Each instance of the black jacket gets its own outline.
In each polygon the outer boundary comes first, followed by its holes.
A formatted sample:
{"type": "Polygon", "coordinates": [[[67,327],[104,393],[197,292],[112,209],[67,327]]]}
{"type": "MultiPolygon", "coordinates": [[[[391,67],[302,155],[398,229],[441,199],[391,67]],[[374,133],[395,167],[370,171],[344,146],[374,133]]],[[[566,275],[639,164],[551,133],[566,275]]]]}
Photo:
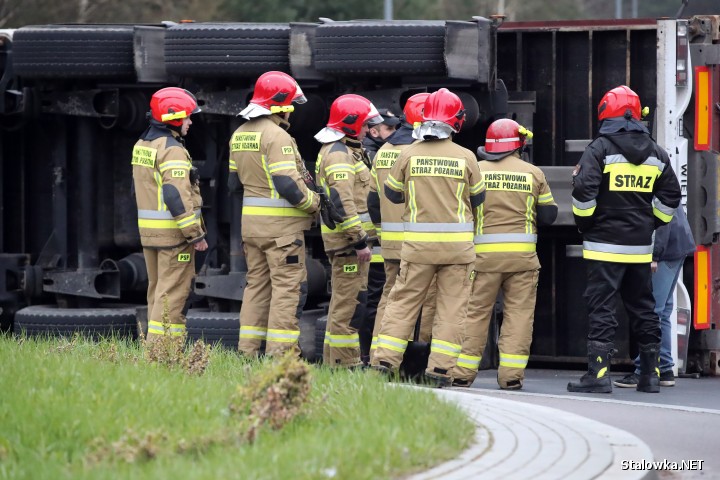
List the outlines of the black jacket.
{"type": "Polygon", "coordinates": [[[652,256],[652,234],[655,228],[668,223],[679,204],[681,196],[680,186],[664,149],[657,145],[643,125],[635,121],[618,118],[605,120],[601,126],[599,136],[586,148],[573,177],[573,211],[576,224],[584,236],[584,258],[595,260],[628,263],[650,263],[652,256]]]}

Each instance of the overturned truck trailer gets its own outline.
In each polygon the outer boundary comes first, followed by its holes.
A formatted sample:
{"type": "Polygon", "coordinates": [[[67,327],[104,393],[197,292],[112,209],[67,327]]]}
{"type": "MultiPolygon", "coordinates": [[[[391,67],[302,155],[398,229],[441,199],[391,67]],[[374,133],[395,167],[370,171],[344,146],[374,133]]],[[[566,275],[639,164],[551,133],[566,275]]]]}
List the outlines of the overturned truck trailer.
{"type": "MultiPolygon", "coordinates": [[[[689,19],[582,22],[509,23],[477,17],[469,21],[362,21],[282,24],[194,23],[151,25],[44,25],[1,32],[0,169],[0,317],[4,330],[62,333],[82,329],[98,334],[119,331],[134,336],[138,308],[143,304],[146,281],[131,185],[130,150],[145,125],[149,96],[161,86],[181,86],[195,93],[202,108],[186,142],[199,171],[210,250],[199,262],[188,322],[188,335],[237,345],[238,317],[246,277],[239,220],[242,198],[227,191],[229,134],[242,122],[236,115],[248,102],[256,76],[270,69],[288,72],[299,81],[309,101],[293,113],[291,131],[311,172],[320,145],[311,137],[326,123],[329,104],[339,95],[352,92],[368,96],[376,105],[399,111],[411,94],[447,87],[459,94],[469,115],[456,141],[473,150],[482,145],[486,128],[495,118],[511,117],[536,132],[526,158],[544,169],[561,209],[557,224],[541,230],[537,249],[542,263],[531,361],[583,362],[587,321],[583,300],[584,270],[577,246],[582,241],[571,219],[570,172],[597,128],[595,106],[606,89],[628,83],[650,109],[649,126],[669,153],[680,178],[699,250],[695,263],[689,261],[678,294],[678,357],[683,361],[690,341],[691,356],[679,364],[681,372],[690,369],[719,373],[720,342],[714,328],[720,318],[717,193],[719,70],[719,16],[702,16],[689,19]]],[[[322,344],[323,308],[328,299],[328,273],[318,228],[307,233],[309,298],[301,323],[301,349],[309,359],[322,344]]],[[[621,319],[618,360],[630,354],[626,320],[621,319]]],[[[494,342],[489,342],[485,365],[492,365],[494,342]]]]}

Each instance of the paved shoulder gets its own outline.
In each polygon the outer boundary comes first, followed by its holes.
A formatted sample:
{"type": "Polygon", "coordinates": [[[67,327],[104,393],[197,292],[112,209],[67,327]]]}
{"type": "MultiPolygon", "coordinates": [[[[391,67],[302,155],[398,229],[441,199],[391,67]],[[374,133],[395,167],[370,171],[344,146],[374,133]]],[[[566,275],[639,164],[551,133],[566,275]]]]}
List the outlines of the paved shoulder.
{"type": "Polygon", "coordinates": [[[463,391],[449,390],[435,390],[440,397],[457,404],[466,411],[477,427],[474,444],[459,457],[411,478],[416,480],[437,479],[525,479],[638,479],[651,478],[646,471],[623,471],[620,462],[628,459],[651,462],[653,458],[650,448],[635,436],[617,428],[573,414],[550,408],[463,391]]]}

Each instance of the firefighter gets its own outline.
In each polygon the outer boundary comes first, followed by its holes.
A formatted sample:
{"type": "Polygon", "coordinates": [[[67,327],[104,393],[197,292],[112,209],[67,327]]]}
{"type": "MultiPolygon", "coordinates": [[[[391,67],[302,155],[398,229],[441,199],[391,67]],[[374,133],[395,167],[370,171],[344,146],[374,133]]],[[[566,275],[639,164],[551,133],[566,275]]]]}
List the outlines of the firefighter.
{"type": "Polygon", "coordinates": [[[328,315],[323,357],[324,363],[332,367],[354,368],[361,365],[358,329],[364,318],[367,289],[368,269],[371,253],[368,242],[375,236],[374,226],[370,220],[367,207],[367,198],[371,178],[368,166],[369,161],[363,151],[361,143],[368,130],[368,124],[375,124],[383,121],[377,110],[369,100],[359,95],[349,94],[338,97],[331,106],[328,124],[315,137],[322,145],[316,161],[316,178],[342,219],[333,229],[323,223],[321,230],[325,250],[331,264],[331,280],[332,292],[328,315]]]}
{"type": "Polygon", "coordinates": [[[195,251],[205,251],[208,247],[205,237],[205,230],[200,211],[202,200],[190,179],[192,167],[191,157],[184,146],[183,139],[192,123],[191,115],[200,111],[195,98],[189,91],[169,86],[154,93],[150,102],[150,124],[135,145],[132,154],[133,181],[138,212],[138,224],[148,276],[147,300],[148,304],[148,342],[155,342],[165,334],[179,337],[185,335],[185,304],[188,297],[195,272],[194,263],[195,251]],[[167,307],[167,318],[163,314],[167,307]]]}
{"type": "MultiPolygon", "coordinates": [[[[381,253],[379,242],[375,241],[372,247],[372,255],[369,268],[368,277],[367,298],[365,316],[358,332],[360,340],[361,358],[365,365],[369,364],[372,335],[379,304],[386,281],[384,266],[384,260],[381,253]]],[[[389,137],[393,135],[401,121],[390,109],[379,109],[382,122],[376,125],[369,126],[368,132],[362,142],[364,151],[372,163],[379,148],[383,146],[389,137]]],[[[367,198],[370,203],[375,182],[371,180],[371,195],[367,198]]],[[[376,194],[372,199],[377,202],[378,198],[376,194]]],[[[380,230],[376,229],[377,234],[380,230]]]]}
{"type": "MultiPolygon", "coordinates": [[[[401,126],[378,151],[374,159],[372,171],[373,181],[371,185],[368,203],[371,217],[376,226],[381,243],[380,252],[374,252],[374,256],[379,254],[380,259],[384,261],[385,283],[373,323],[371,355],[377,347],[377,336],[386,305],[388,296],[395,283],[400,266],[400,254],[403,238],[403,228],[402,217],[405,210],[404,204],[391,203],[386,196],[379,193],[383,191],[383,184],[400,153],[417,140],[411,136],[414,128],[422,123],[422,115],[424,104],[430,93],[418,93],[408,98],[404,107],[401,126]]],[[[432,321],[435,311],[435,298],[432,292],[437,292],[436,281],[434,278],[422,309],[421,328],[418,340],[422,342],[429,342],[431,334],[432,321]]]]}
{"type": "Polygon", "coordinates": [[[521,390],[531,347],[537,284],[540,266],[536,252],[537,225],[551,225],[555,220],[558,210],[543,172],[521,158],[526,139],[533,134],[513,120],[499,119],[492,123],[487,130],[485,146],[478,149],[479,163],[487,191],[485,202],[476,211],[475,242],[475,267],[476,275],[468,307],[462,353],[453,372],[454,386],[470,386],[475,378],[486,342],[493,309],[499,290],[503,291],[503,318],[498,345],[500,361],[497,378],[500,389],[521,390]]]}
{"type": "Polygon", "coordinates": [[[319,196],[309,189],[300,174],[305,168],[294,139],[287,133],[290,113],[294,110],[293,103],[303,104],[306,100],[300,87],[292,77],[282,72],[270,71],[258,77],[250,103],[239,115],[248,120],[234,132],[230,141],[230,190],[243,189],[242,234],[248,270],[240,316],[240,330],[239,349],[243,355],[259,355],[262,341],[266,341],[265,354],[272,356],[291,350],[299,355],[299,319],[307,297],[307,274],[305,264],[305,249],[304,230],[308,230],[319,207],[319,196]]]}
{"type": "Polygon", "coordinates": [[[597,137],[585,150],[573,174],[573,212],[576,224],[583,235],[583,254],[587,268],[587,286],[584,294],[589,310],[588,356],[588,372],[578,381],[568,383],[568,391],[590,393],[611,393],[612,386],[609,374],[610,361],[614,351],[613,340],[617,326],[615,295],[619,292],[628,313],[631,328],[638,340],[640,356],[640,374],[636,390],[644,392],[659,392],[658,359],[661,337],[658,315],[654,311],[655,304],[651,286],[652,237],[654,229],[669,222],[680,202],[681,193],[678,181],[664,149],[657,145],[641,121],[640,99],[634,91],[623,85],[608,91],[598,105],[599,132],[597,137]]]}
{"type": "Polygon", "coordinates": [[[465,112],[458,96],[443,87],[428,96],[424,106],[423,122],[412,135],[421,141],[406,147],[396,160],[383,186],[385,195],[394,203],[405,205],[400,271],[390,293],[378,335],[377,345],[372,362],[373,368],[385,374],[393,374],[399,367],[433,276],[437,275],[437,312],[432,331],[431,351],[425,376],[427,383],[441,387],[452,383],[451,372],[461,351],[461,344],[468,299],[474,275],[473,220],[474,210],[484,201],[485,189],[475,154],[452,142],[452,135],[459,132],[465,118],[465,112]]]}
{"type": "Polygon", "coordinates": [[[402,120],[396,116],[393,112],[388,109],[381,109],[379,111],[382,118],[382,122],[378,124],[370,126],[366,135],[362,142],[365,151],[372,162],[377,152],[385,143],[390,136],[394,134],[402,120]]]}

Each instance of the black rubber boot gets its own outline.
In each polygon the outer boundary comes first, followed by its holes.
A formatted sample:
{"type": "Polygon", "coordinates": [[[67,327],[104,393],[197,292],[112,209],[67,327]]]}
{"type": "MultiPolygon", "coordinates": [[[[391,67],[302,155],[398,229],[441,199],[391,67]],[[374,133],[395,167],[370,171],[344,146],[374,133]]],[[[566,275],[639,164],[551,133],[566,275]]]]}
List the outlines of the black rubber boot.
{"type": "Polygon", "coordinates": [[[657,393],[660,391],[659,378],[659,370],[658,365],[659,359],[660,343],[652,344],[639,344],[640,370],[640,374],[636,390],[641,392],[652,393],[657,393]]]}
{"type": "Polygon", "coordinates": [[[612,393],[612,385],[609,374],[610,372],[610,360],[615,351],[613,343],[603,343],[595,341],[588,341],[588,372],[582,376],[578,382],[569,382],[567,388],[569,392],[590,393],[612,393]]]}

